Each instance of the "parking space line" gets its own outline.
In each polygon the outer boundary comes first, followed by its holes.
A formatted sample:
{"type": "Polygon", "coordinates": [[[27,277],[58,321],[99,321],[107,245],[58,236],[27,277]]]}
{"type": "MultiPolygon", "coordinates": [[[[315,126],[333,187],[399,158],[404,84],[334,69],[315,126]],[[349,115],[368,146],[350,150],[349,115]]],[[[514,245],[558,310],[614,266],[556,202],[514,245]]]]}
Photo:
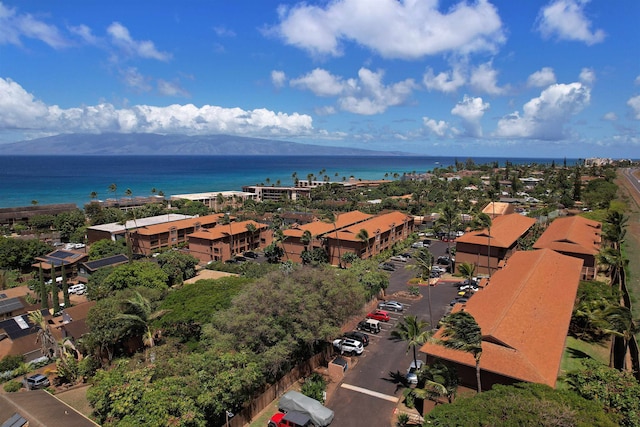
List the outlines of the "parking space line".
{"type": "Polygon", "coordinates": [[[343,383],[340,387],[354,391],[365,394],[382,399],[396,403],[400,400],[398,397],[388,395],[370,390],[363,388],[343,383]]]}

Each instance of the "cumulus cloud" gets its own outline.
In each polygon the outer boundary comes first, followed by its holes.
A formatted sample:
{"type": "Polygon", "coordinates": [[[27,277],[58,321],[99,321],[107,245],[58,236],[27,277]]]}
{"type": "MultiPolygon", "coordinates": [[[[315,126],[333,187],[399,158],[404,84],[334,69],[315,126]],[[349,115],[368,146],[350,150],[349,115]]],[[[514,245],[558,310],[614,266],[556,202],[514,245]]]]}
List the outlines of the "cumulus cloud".
{"type": "Polygon", "coordinates": [[[413,80],[409,79],[390,85],[385,85],[381,82],[384,76],[384,71],[374,72],[365,68],[359,70],[357,79],[344,79],[340,76],[336,76],[323,69],[317,68],[302,77],[290,80],[290,85],[296,88],[309,90],[318,96],[338,98],[337,102],[341,110],[364,115],[382,114],[388,107],[399,105],[405,102],[417,86],[413,80]]]}
{"type": "Polygon", "coordinates": [[[580,41],[588,45],[592,45],[603,41],[605,37],[604,31],[600,29],[594,30],[591,29],[592,25],[591,21],[585,16],[584,9],[590,0],[556,0],[541,9],[538,18],[538,29],[544,38],[551,38],[555,37],[559,40],[580,41]]]}
{"type": "Polygon", "coordinates": [[[550,67],[543,67],[542,69],[533,73],[528,77],[527,82],[527,86],[532,87],[546,87],[552,84],[556,83],[556,77],[552,68],[550,67]]]}
{"type": "Polygon", "coordinates": [[[627,105],[633,110],[635,120],[640,120],[640,95],[631,98],[627,101],[627,105]]]}
{"type": "Polygon", "coordinates": [[[120,109],[109,103],[65,109],[55,106],[49,106],[35,98],[17,83],[9,79],[0,78],[0,130],[14,130],[52,132],[117,132],[206,134],[219,133],[260,136],[286,136],[308,134],[312,129],[312,118],[307,115],[295,113],[290,114],[262,109],[247,110],[207,105],[197,107],[191,104],[181,105],[176,104],[164,107],[140,105],[120,109]]]}
{"type": "Polygon", "coordinates": [[[340,77],[332,75],[331,73],[324,69],[316,68],[309,73],[303,76],[290,81],[290,85],[295,88],[311,90],[315,95],[324,97],[341,95],[346,88],[347,84],[340,77]]]}
{"type": "Polygon", "coordinates": [[[618,118],[616,113],[614,112],[607,112],[603,117],[604,120],[609,121],[617,121],[618,118]]]}
{"type": "Polygon", "coordinates": [[[149,59],[154,59],[162,61],[167,61],[172,58],[170,53],[160,51],[156,48],[153,42],[144,40],[140,41],[134,40],[131,36],[128,29],[118,22],[114,22],[107,28],[107,32],[111,38],[112,43],[131,56],[149,59]]]}
{"type": "Polygon", "coordinates": [[[386,58],[418,59],[425,56],[451,52],[464,53],[495,51],[505,40],[499,15],[495,7],[486,0],[479,0],[473,3],[461,1],[444,12],[439,11],[437,1],[413,1],[377,0],[373,8],[370,0],[336,0],[320,6],[300,3],[292,7],[281,6],[278,10],[280,24],[269,31],[283,39],[285,43],[305,50],[315,55],[339,56],[343,54],[343,41],[350,41],[368,48],[386,58]]]}
{"type": "Polygon", "coordinates": [[[150,79],[146,77],[139,72],[137,68],[133,67],[129,67],[121,71],[122,81],[130,88],[137,92],[146,92],[151,91],[152,87],[149,81],[150,79]]]}
{"type": "Polygon", "coordinates": [[[579,76],[579,79],[583,84],[588,85],[593,85],[594,82],[595,84],[596,78],[595,72],[593,69],[587,68],[583,68],[579,76]]]}
{"type": "Polygon", "coordinates": [[[571,117],[584,109],[590,103],[590,88],[582,83],[576,82],[568,84],[554,84],[543,91],[539,97],[532,99],[524,105],[522,114],[515,112],[499,120],[496,132],[497,136],[520,138],[533,138],[545,140],[557,140],[565,138],[565,127],[571,117]]]}
{"type": "Polygon", "coordinates": [[[449,71],[445,72],[441,72],[435,75],[432,68],[428,68],[423,76],[423,83],[428,90],[434,90],[449,93],[455,92],[455,91],[466,83],[466,78],[460,66],[455,66],[449,71]]]}
{"type": "Polygon", "coordinates": [[[55,49],[63,48],[70,45],[69,41],[65,39],[56,26],[48,24],[34,17],[30,14],[22,14],[17,12],[15,8],[11,8],[6,6],[0,2],[0,44],[11,44],[21,46],[23,38],[28,38],[40,41],[55,49]]]}
{"type": "Polygon", "coordinates": [[[489,108],[490,104],[483,101],[481,97],[470,97],[465,95],[462,101],[457,104],[451,111],[451,113],[462,118],[464,128],[467,136],[479,137],[482,136],[482,129],[480,121],[485,113],[489,108]]]}
{"type": "Polygon", "coordinates": [[[286,82],[286,74],[282,71],[277,70],[273,70],[271,73],[271,81],[274,86],[279,89],[283,87],[286,82]]]}
{"type": "Polygon", "coordinates": [[[479,92],[486,93],[492,95],[499,95],[505,93],[507,89],[497,86],[497,80],[498,72],[493,68],[491,63],[484,63],[472,69],[469,81],[472,88],[479,92]]]}
{"type": "Polygon", "coordinates": [[[425,116],[423,118],[423,122],[424,126],[428,128],[433,133],[440,137],[444,137],[449,127],[448,123],[442,120],[438,121],[425,116]]]}

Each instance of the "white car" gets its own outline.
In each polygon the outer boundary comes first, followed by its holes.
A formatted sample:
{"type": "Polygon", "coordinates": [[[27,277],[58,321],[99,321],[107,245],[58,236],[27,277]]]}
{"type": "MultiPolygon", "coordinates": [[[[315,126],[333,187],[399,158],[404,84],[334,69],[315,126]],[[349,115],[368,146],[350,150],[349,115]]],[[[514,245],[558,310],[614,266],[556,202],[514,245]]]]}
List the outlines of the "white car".
{"type": "Polygon", "coordinates": [[[364,350],[363,344],[359,341],[353,339],[345,338],[340,339],[333,340],[333,346],[341,353],[354,353],[358,355],[362,354],[364,350]]]}
{"type": "Polygon", "coordinates": [[[395,255],[397,256],[392,256],[390,259],[391,261],[406,262],[409,260],[405,257],[401,255],[395,255]]]}
{"type": "Polygon", "coordinates": [[[412,361],[408,369],[407,370],[406,378],[408,383],[414,385],[418,383],[418,377],[417,372],[422,368],[423,364],[422,360],[415,360],[417,361],[412,361]]]}
{"type": "Polygon", "coordinates": [[[69,294],[83,295],[86,291],[86,285],[82,284],[77,284],[69,287],[68,290],[69,294]]]}
{"type": "Polygon", "coordinates": [[[384,301],[377,304],[378,309],[379,309],[398,312],[402,312],[404,308],[403,304],[396,301],[384,301]]]}

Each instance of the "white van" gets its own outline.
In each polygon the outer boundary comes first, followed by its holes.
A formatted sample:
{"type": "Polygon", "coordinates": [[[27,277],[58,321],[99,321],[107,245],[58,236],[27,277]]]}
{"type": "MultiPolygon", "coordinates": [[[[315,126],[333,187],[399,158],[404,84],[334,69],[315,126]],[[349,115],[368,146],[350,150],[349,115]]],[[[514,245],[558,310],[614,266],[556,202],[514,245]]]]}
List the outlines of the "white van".
{"type": "Polygon", "coordinates": [[[68,290],[69,294],[73,294],[80,295],[84,294],[86,291],[86,285],[82,284],[77,284],[69,287],[68,290]]]}

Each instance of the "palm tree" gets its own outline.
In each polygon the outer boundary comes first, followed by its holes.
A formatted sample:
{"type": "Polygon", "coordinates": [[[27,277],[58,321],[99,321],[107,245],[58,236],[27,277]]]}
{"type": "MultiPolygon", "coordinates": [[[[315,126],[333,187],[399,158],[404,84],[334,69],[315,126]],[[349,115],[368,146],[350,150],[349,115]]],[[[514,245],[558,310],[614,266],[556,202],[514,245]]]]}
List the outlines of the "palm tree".
{"type": "Polygon", "coordinates": [[[416,347],[423,345],[427,341],[430,336],[430,332],[426,330],[429,326],[427,322],[420,320],[414,315],[408,315],[403,318],[402,322],[398,323],[395,329],[391,331],[391,337],[397,340],[406,341],[407,343],[407,354],[412,348],[413,352],[414,366],[418,366],[417,361],[417,354],[416,347]]]}
{"type": "Polygon", "coordinates": [[[434,258],[428,248],[422,248],[414,255],[415,263],[408,266],[410,268],[418,268],[421,272],[421,279],[427,282],[428,300],[429,308],[430,324],[434,327],[431,303],[431,286],[429,282],[434,258]]]}
{"type": "MultiPolygon", "coordinates": [[[[130,323],[131,329],[136,333],[142,329],[142,339],[144,347],[151,348],[155,346],[156,331],[151,328],[151,322],[165,314],[167,310],[156,311],[152,311],[150,300],[142,296],[139,292],[135,292],[133,297],[125,302],[126,307],[123,313],[117,315],[118,319],[126,321],[130,323]]],[[[148,353],[145,359],[149,360],[148,353]]]]}
{"type": "Polygon", "coordinates": [[[250,236],[250,249],[253,250],[254,248],[254,244],[255,234],[257,230],[257,228],[253,223],[249,223],[245,225],[245,226],[250,236]]]}
{"type": "Polygon", "coordinates": [[[629,218],[624,216],[623,214],[617,211],[610,211],[607,216],[605,223],[603,225],[603,236],[608,241],[614,249],[619,249],[624,241],[624,239],[626,232],[626,226],[629,218]]]}
{"type": "Polygon", "coordinates": [[[414,394],[418,399],[429,399],[434,400],[437,405],[439,397],[446,397],[451,404],[457,392],[458,382],[458,376],[455,367],[446,365],[441,362],[437,362],[424,368],[422,377],[425,379],[424,387],[412,389],[414,394]]]}
{"type": "Polygon", "coordinates": [[[472,354],[474,356],[475,362],[477,385],[477,392],[481,393],[480,361],[482,353],[482,336],[480,327],[473,316],[469,313],[464,311],[460,311],[448,315],[441,320],[441,339],[435,339],[436,343],[450,349],[458,350],[472,354]]]}
{"type": "Polygon", "coordinates": [[[601,314],[601,321],[602,331],[607,334],[613,335],[614,338],[611,343],[610,360],[609,366],[617,368],[621,370],[625,368],[626,356],[631,338],[639,330],[632,316],[632,311],[628,308],[623,306],[609,305],[601,314]],[[622,340],[622,346],[616,346],[616,337],[622,340]]]}
{"type": "Polygon", "coordinates": [[[117,185],[114,183],[113,183],[109,185],[108,190],[110,192],[114,194],[114,197],[117,203],[117,185]]]}
{"type": "Polygon", "coordinates": [[[27,315],[29,319],[38,329],[36,336],[36,343],[40,342],[42,355],[51,358],[57,354],[58,350],[58,345],[51,331],[47,322],[44,318],[40,310],[34,310],[27,315]]]}
{"type": "MultiPolygon", "coordinates": [[[[451,235],[452,231],[457,230],[459,223],[459,213],[456,205],[446,204],[441,213],[441,216],[437,220],[435,225],[439,228],[443,228],[447,231],[447,235],[448,253],[451,253],[451,235]]],[[[453,269],[453,265],[452,257],[450,257],[449,264],[449,270],[451,273],[453,269]]]]}
{"type": "Polygon", "coordinates": [[[488,230],[487,241],[487,271],[490,277],[491,275],[490,261],[491,259],[491,230],[492,220],[490,216],[483,212],[482,212],[475,216],[472,226],[474,230],[481,230],[485,228],[488,230]]]}
{"type": "Polygon", "coordinates": [[[368,232],[366,229],[362,228],[358,232],[355,237],[365,244],[366,254],[368,256],[364,257],[367,258],[372,254],[369,254],[369,245],[370,237],[368,232]]]}
{"type": "Polygon", "coordinates": [[[622,254],[620,250],[613,247],[607,247],[600,251],[598,258],[599,262],[605,266],[608,272],[610,279],[610,285],[613,286],[621,287],[622,283],[622,273],[624,269],[629,262],[622,254]]]}
{"type": "Polygon", "coordinates": [[[62,282],[63,298],[65,306],[65,308],[69,308],[71,305],[68,288],[68,284],[66,274],[64,263],[63,263],[61,267],[62,282]]]}
{"type": "Polygon", "coordinates": [[[92,191],[90,194],[90,198],[91,200],[95,200],[98,196],[98,193],[96,191],[92,191]]]}
{"type": "Polygon", "coordinates": [[[469,284],[472,282],[472,279],[475,273],[476,266],[474,264],[468,263],[463,263],[458,266],[458,270],[467,280],[469,284]]]}
{"type": "MultiPolygon", "coordinates": [[[[339,237],[336,223],[337,219],[337,216],[331,211],[326,211],[324,214],[324,221],[333,224],[335,234],[338,247],[338,254],[339,266],[341,266],[341,246],[339,237]]],[[[331,257],[330,255],[330,263],[331,261],[332,255],[331,257]]]]}

